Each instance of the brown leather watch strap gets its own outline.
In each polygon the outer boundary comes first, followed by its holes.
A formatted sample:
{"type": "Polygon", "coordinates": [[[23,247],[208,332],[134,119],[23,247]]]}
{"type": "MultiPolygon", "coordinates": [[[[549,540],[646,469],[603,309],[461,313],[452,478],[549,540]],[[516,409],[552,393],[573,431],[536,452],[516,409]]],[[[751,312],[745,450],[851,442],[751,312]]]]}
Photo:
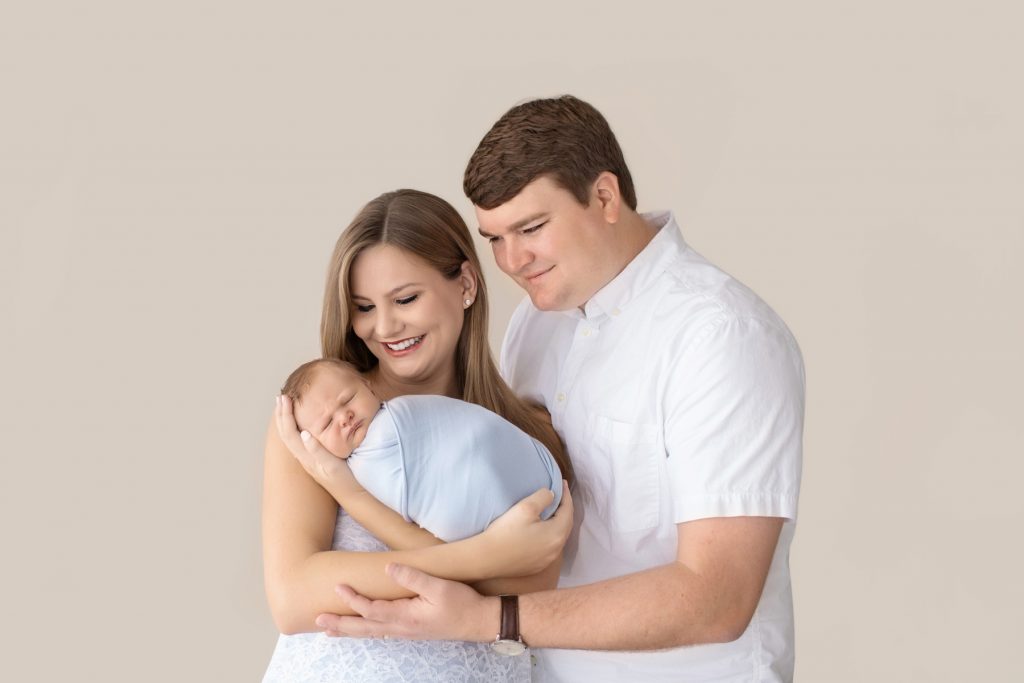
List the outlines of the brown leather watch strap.
{"type": "Polygon", "coordinates": [[[520,641],[519,622],[518,595],[501,595],[501,618],[499,640],[520,641]]]}

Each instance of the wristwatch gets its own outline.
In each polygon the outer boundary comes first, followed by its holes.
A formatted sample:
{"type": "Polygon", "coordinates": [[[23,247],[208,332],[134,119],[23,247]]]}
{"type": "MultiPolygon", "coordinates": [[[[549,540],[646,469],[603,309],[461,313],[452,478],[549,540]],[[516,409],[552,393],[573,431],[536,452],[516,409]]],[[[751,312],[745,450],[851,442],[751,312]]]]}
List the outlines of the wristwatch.
{"type": "Polygon", "coordinates": [[[520,636],[519,625],[518,595],[501,595],[501,612],[500,631],[492,645],[492,649],[499,654],[509,656],[519,655],[526,651],[527,647],[520,636]]]}

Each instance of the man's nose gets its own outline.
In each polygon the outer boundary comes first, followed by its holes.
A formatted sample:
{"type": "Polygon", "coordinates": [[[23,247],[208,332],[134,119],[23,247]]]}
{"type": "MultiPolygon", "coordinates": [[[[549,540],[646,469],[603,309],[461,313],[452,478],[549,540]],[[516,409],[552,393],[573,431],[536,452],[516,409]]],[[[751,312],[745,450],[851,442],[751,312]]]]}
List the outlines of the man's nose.
{"type": "Polygon", "coordinates": [[[516,274],[522,274],[521,271],[533,260],[533,256],[529,249],[523,247],[519,241],[514,239],[510,239],[506,242],[505,249],[505,260],[507,273],[516,274]]]}

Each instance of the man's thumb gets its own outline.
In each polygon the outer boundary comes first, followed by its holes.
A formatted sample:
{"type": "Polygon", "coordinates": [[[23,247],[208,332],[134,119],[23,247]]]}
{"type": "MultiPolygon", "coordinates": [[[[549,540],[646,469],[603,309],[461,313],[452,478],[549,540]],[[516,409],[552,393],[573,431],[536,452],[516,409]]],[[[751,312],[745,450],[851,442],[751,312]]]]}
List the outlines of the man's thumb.
{"type": "Polygon", "coordinates": [[[428,595],[432,593],[434,588],[440,585],[441,580],[426,573],[412,567],[396,563],[388,563],[385,568],[385,573],[397,584],[419,595],[428,595]]]}

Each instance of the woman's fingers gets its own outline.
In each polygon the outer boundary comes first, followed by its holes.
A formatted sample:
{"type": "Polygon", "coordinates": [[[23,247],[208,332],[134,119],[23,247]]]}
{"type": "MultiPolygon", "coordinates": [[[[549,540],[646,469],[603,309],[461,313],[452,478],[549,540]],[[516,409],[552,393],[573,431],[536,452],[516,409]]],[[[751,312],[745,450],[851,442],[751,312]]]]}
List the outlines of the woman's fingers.
{"type": "Polygon", "coordinates": [[[322,476],[329,458],[334,458],[310,433],[304,430],[300,433],[294,419],[292,403],[289,397],[281,395],[276,398],[275,415],[279,436],[290,452],[308,473],[315,478],[322,476]]]}
{"type": "Polygon", "coordinates": [[[291,449],[297,436],[297,429],[292,416],[290,410],[286,410],[286,402],[288,402],[288,398],[284,396],[278,396],[276,400],[275,413],[275,417],[278,434],[282,441],[291,449]]]}
{"type": "Polygon", "coordinates": [[[564,525],[567,521],[568,526],[571,530],[574,509],[568,482],[563,479],[563,483],[562,496],[558,507],[552,516],[552,519],[559,518],[564,525]]]}
{"type": "Polygon", "coordinates": [[[539,519],[544,510],[551,504],[554,498],[554,494],[550,489],[544,488],[536,491],[516,504],[532,519],[535,518],[539,519]]]}

